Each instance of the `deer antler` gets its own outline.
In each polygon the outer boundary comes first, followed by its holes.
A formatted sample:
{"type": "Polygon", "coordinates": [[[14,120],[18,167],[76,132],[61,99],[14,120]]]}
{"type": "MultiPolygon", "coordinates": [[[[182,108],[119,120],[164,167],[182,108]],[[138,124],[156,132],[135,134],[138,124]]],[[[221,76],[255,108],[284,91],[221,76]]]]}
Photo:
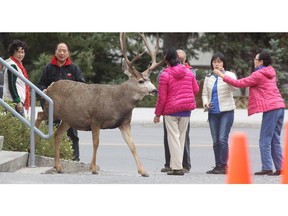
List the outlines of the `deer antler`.
{"type": "Polygon", "coordinates": [[[149,74],[147,75],[150,76],[151,72],[161,65],[163,64],[164,60],[161,60],[161,61],[157,63],[157,59],[156,59],[158,51],[159,51],[159,36],[157,33],[156,49],[155,47],[154,53],[152,50],[147,41],[147,39],[144,33],[139,33],[143,40],[149,52],[149,54],[152,60],[152,64],[149,66],[148,67],[143,73],[149,74]]]}
{"type": "Polygon", "coordinates": [[[131,73],[135,76],[137,76],[136,72],[138,72],[133,65],[135,61],[141,58],[141,56],[147,51],[145,51],[142,53],[138,54],[130,61],[127,56],[127,50],[126,37],[126,33],[120,33],[120,44],[122,53],[126,63],[129,69],[130,73],[131,73]]]}
{"type": "Polygon", "coordinates": [[[143,72],[143,74],[147,74],[149,77],[153,69],[155,69],[162,64],[163,64],[163,60],[157,63],[156,60],[157,55],[159,48],[159,35],[157,35],[157,39],[155,51],[153,52],[151,48],[148,43],[146,36],[145,37],[144,33],[139,33],[144,43],[147,48],[148,49],[143,52],[138,54],[130,61],[127,56],[127,50],[126,37],[126,33],[120,33],[120,44],[122,53],[126,63],[129,69],[130,73],[131,73],[136,76],[136,72],[138,72],[133,65],[136,60],[140,59],[142,55],[148,51],[149,54],[152,60],[152,64],[143,72]]]}

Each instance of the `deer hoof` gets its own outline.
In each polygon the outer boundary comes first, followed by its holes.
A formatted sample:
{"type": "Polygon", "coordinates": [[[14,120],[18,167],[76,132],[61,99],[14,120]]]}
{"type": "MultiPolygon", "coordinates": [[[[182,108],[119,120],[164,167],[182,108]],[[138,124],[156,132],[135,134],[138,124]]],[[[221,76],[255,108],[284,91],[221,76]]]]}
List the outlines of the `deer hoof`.
{"type": "Polygon", "coordinates": [[[148,177],[150,176],[146,173],[140,175],[143,177],[148,177]]]}
{"type": "Polygon", "coordinates": [[[96,165],[91,164],[90,167],[90,169],[89,169],[92,173],[93,174],[98,174],[96,167],[96,165]]]}
{"type": "Polygon", "coordinates": [[[149,177],[148,173],[144,170],[144,171],[138,173],[141,174],[142,177],[149,177]]]}
{"type": "Polygon", "coordinates": [[[144,168],[140,168],[142,169],[138,169],[138,173],[143,177],[149,177],[149,176],[144,168]]]}
{"type": "Polygon", "coordinates": [[[59,166],[55,165],[54,168],[55,168],[57,173],[63,173],[63,171],[62,166],[59,166]]]}

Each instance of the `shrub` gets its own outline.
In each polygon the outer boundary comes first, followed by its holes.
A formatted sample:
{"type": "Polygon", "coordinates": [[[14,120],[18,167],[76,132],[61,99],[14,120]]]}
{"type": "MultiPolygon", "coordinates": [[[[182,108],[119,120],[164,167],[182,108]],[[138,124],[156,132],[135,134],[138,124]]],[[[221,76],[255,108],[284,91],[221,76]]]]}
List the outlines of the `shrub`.
{"type": "MultiPolygon", "coordinates": [[[[55,155],[55,150],[54,139],[52,135],[52,138],[48,139],[48,140],[38,137],[38,141],[36,146],[35,151],[36,154],[45,156],[50,157],[54,157],[55,155]]],[[[60,150],[60,157],[61,159],[65,159],[72,160],[73,156],[73,151],[71,141],[67,134],[65,133],[62,137],[61,141],[60,150]]],[[[45,134],[48,134],[48,126],[46,123],[42,122],[39,129],[45,134]]],[[[55,132],[56,128],[54,125],[54,130],[55,132]]]]}
{"type": "MultiPolygon", "coordinates": [[[[30,142],[30,128],[28,127],[18,119],[14,117],[11,113],[7,111],[0,105],[0,135],[4,136],[3,150],[10,151],[28,151],[30,142]]],[[[53,136],[47,140],[38,137],[38,142],[35,148],[35,154],[50,157],[55,157],[55,149],[53,136]]],[[[60,148],[60,158],[70,160],[73,158],[73,151],[72,147],[71,142],[66,134],[62,136],[60,148]]],[[[44,134],[48,134],[48,126],[43,122],[39,128],[44,134]]],[[[54,127],[55,132],[56,127],[54,127]]]]}

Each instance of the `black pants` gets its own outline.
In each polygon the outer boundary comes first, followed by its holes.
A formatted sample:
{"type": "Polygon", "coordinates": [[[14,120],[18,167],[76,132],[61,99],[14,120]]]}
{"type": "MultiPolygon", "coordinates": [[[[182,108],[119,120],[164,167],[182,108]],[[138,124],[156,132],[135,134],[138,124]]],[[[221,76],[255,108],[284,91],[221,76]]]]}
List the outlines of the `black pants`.
{"type": "Polygon", "coordinates": [[[76,159],[79,158],[80,154],[79,153],[79,140],[78,133],[76,129],[70,127],[67,132],[67,136],[71,139],[72,143],[73,154],[74,158],[72,159],[76,159]]]}
{"type": "MultiPolygon", "coordinates": [[[[79,142],[78,131],[75,129],[70,127],[67,131],[67,135],[70,139],[72,142],[73,155],[73,159],[79,159],[79,154],[80,156],[79,149],[79,142]]],[[[56,120],[53,122],[56,127],[60,124],[61,121],[60,120],[56,120]]]]}
{"type": "MultiPolygon", "coordinates": [[[[190,127],[190,122],[189,122],[186,133],[184,148],[183,160],[182,163],[183,168],[190,170],[191,168],[190,150],[190,139],[189,135],[190,127]]],[[[170,153],[168,144],[167,131],[164,118],[163,117],[164,129],[164,144],[165,158],[165,162],[164,166],[166,167],[170,167],[170,153]]]]}

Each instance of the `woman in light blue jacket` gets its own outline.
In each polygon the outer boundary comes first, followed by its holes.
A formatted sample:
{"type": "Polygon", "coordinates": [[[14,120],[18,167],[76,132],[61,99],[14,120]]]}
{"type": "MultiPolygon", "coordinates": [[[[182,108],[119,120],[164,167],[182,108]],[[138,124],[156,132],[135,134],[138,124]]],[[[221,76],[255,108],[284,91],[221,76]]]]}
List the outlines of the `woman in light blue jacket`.
{"type": "MultiPolygon", "coordinates": [[[[236,108],[234,98],[232,93],[235,89],[234,87],[224,82],[222,78],[217,78],[219,77],[212,73],[207,75],[204,81],[202,95],[203,106],[208,113],[208,117],[209,125],[213,142],[213,147],[215,159],[215,166],[213,169],[206,172],[208,174],[225,174],[226,172],[228,156],[228,142],[230,131],[234,121],[234,109],[236,108]]],[[[212,71],[215,69],[226,68],[226,63],[224,55],[221,53],[216,53],[212,56],[211,63],[211,67],[212,71]]],[[[226,75],[236,79],[236,75],[234,73],[227,71],[222,71],[226,75]]]]}

